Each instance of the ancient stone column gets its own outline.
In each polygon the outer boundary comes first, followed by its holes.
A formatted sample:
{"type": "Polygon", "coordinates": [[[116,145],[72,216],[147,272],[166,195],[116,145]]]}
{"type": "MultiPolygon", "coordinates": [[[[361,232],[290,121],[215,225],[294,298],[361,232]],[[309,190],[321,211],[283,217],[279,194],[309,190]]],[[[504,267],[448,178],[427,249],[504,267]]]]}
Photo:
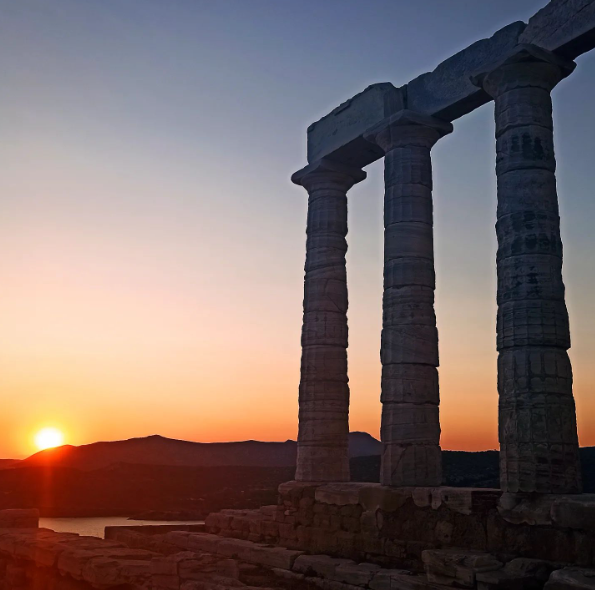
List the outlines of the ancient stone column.
{"type": "Polygon", "coordinates": [[[567,351],[570,346],[569,326],[562,277],[562,250],[555,173],[556,162],[554,157],[551,91],[558,82],[573,70],[574,64],[533,46],[519,45],[511,56],[490,70],[473,78],[495,99],[498,200],[496,232],[498,241],[497,261],[498,293],[497,333],[501,488],[509,492],[573,493],[581,490],[575,405],[572,390],[572,370],[567,351]]]}
{"type": "Polygon", "coordinates": [[[434,307],[435,278],[433,248],[432,172],[430,150],[438,139],[452,131],[452,124],[404,109],[369,131],[365,138],[381,146],[385,154],[383,330],[381,340],[382,381],[381,388],[382,413],[381,436],[383,451],[381,467],[381,484],[394,486],[439,486],[442,480],[440,438],[438,370],[438,337],[434,307]]]}
{"type": "Polygon", "coordinates": [[[349,481],[349,459],[348,446],[349,424],[349,391],[347,369],[347,353],[348,339],[347,316],[348,301],[346,275],[347,192],[353,185],[366,177],[366,173],[358,169],[350,169],[323,159],[306,167],[292,176],[293,182],[304,187],[309,193],[304,293],[302,343],[301,378],[299,392],[299,424],[296,481],[349,481]]]}

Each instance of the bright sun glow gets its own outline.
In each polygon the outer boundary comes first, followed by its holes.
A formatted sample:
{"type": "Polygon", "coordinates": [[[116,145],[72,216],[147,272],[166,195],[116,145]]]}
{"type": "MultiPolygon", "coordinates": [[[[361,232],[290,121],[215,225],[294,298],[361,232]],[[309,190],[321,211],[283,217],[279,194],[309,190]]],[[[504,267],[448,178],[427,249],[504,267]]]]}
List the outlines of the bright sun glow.
{"type": "Polygon", "coordinates": [[[39,450],[42,450],[55,447],[60,446],[64,443],[64,437],[62,432],[55,428],[48,427],[41,430],[35,435],[35,443],[39,450]]]}

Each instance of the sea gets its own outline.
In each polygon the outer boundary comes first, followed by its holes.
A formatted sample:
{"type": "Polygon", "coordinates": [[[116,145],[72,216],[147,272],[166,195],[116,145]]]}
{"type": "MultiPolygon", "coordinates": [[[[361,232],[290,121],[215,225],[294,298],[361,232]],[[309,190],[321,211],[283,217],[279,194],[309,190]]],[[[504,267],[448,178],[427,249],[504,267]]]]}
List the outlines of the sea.
{"type": "Polygon", "coordinates": [[[200,524],[205,521],[167,521],[131,520],[126,517],[93,517],[51,518],[40,517],[39,522],[39,527],[46,528],[59,532],[68,532],[77,533],[81,535],[104,538],[104,530],[106,526],[130,526],[153,525],[170,525],[193,524],[200,524]]]}

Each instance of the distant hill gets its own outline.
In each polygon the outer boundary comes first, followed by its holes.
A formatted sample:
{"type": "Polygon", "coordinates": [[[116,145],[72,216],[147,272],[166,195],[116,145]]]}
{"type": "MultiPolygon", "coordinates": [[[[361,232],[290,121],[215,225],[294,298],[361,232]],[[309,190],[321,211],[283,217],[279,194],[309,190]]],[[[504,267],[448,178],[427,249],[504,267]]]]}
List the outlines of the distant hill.
{"type": "MultiPolygon", "coordinates": [[[[67,445],[39,452],[20,462],[8,464],[5,467],[30,467],[53,466],[67,467],[88,471],[95,470],[119,464],[154,465],[188,467],[231,466],[272,467],[289,467],[295,465],[297,448],[295,441],[271,442],[248,441],[223,443],[199,443],[166,438],[158,435],[120,441],[100,442],[79,446],[67,445]]],[[[364,432],[352,432],[349,437],[349,447],[350,457],[357,457],[381,454],[381,442],[364,432]]]]}
{"type": "MultiPolygon", "coordinates": [[[[0,509],[38,507],[44,516],[94,516],[129,515],[151,511],[188,511],[201,514],[227,507],[250,508],[276,502],[278,484],[294,477],[295,442],[275,443],[224,443],[212,445],[171,440],[159,437],[96,444],[79,447],[64,447],[38,454],[0,470],[0,509]],[[254,465],[253,461],[287,461],[286,465],[254,465]],[[237,464],[213,465],[215,461],[225,461],[237,464]],[[204,461],[204,465],[191,465],[190,461],[204,461]]],[[[475,452],[443,451],[444,485],[463,487],[499,487],[498,451],[475,452]]],[[[352,481],[378,482],[380,467],[380,443],[366,433],[352,433],[350,437],[352,457],[350,462],[352,481]],[[357,455],[371,450],[374,454],[366,456],[357,455]]],[[[580,449],[585,492],[595,492],[595,447],[580,449]]]]}

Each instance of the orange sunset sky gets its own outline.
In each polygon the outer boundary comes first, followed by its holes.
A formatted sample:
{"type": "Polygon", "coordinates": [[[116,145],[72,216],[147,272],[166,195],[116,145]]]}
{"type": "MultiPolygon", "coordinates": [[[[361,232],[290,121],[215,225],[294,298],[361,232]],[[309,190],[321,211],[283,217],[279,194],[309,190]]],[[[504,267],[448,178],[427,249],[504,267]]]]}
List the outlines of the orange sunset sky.
{"type": "MultiPolygon", "coordinates": [[[[403,84],[470,43],[515,20],[525,20],[546,1],[480,3],[471,10],[467,1],[370,2],[374,11],[355,1],[248,2],[199,2],[22,0],[0,3],[2,139],[0,143],[0,457],[23,457],[35,451],[34,434],[45,426],[60,428],[71,445],[156,434],[195,441],[282,440],[296,437],[307,193],[289,182],[290,174],[305,164],[306,126],[372,82],[403,84]]],[[[495,195],[493,105],[487,105],[454,124],[455,130],[434,148],[435,236],[443,448],[476,450],[498,448],[495,331],[495,195]]],[[[595,275],[594,254],[595,184],[595,56],[583,56],[574,74],[554,90],[555,129],[567,292],[581,445],[595,445],[595,275]]],[[[369,178],[349,192],[349,247],[351,428],[379,436],[380,346],[382,274],[382,162],[368,167],[369,178]]]]}

